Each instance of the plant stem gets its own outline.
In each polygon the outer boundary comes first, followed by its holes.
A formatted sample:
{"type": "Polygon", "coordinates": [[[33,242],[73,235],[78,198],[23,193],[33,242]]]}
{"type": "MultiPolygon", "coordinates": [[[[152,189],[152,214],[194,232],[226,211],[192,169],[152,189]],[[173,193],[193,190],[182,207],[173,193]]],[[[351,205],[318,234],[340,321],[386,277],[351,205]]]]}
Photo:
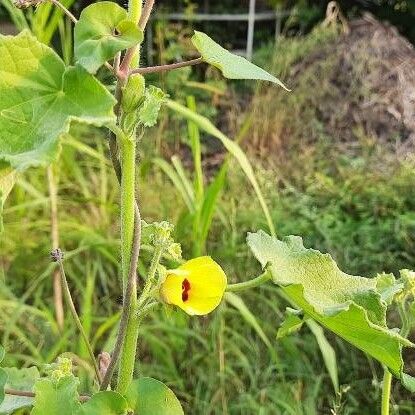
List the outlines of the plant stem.
{"type": "Polygon", "coordinates": [[[78,330],[79,330],[84,341],[93,364],[96,375],[99,382],[101,381],[101,377],[98,365],[95,358],[94,353],[88,339],[78,315],[73,301],[68,283],[63,265],[62,259],[61,258],[57,261],[59,264],[62,284],[64,291],[65,296],[73,318],[77,326],[78,330]]]}
{"type": "Polygon", "coordinates": [[[386,367],[384,369],[384,374],[382,388],[382,398],[381,415],[389,415],[390,405],[391,383],[392,385],[392,375],[386,367]]]}
{"type": "MultiPolygon", "coordinates": [[[[135,165],[136,145],[135,140],[127,138],[120,139],[121,172],[121,250],[124,293],[127,293],[129,266],[131,259],[133,240],[135,217],[134,211],[135,207],[135,165]]],[[[138,319],[136,318],[137,302],[137,280],[135,278],[131,280],[132,286],[129,302],[128,319],[123,346],[122,347],[118,377],[117,392],[124,394],[132,380],[133,376],[136,355],[138,331],[138,319]]]]}
{"type": "Polygon", "coordinates": [[[128,5],[129,19],[131,20],[138,25],[139,22],[141,17],[142,9],[142,0],[130,0],[128,1],[128,5]]]}
{"type": "Polygon", "coordinates": [[[268,281],[272,278],[271,272],[267,270],[262,274],[259,276],[251,280],[245,282],[233,284],[229,284],[226,289],[226,291],[233,292],[238,292],[257,287],[268,281]]]}
{"type": "Polygon", "coordinates": [[[193,66],[198,64],[203,63],[203,59],[204,58],[201,57],[187,61],[157,66],[148,67],[133,69],[135,70],[130,71],[130,75],[133,74],[144,74],[155,73],[172,70],[189,66],[193,66]]]}
{"type": "Polygon", "coordinates": [[[110,363],[100,387],[100,390],[103,391],[107,389],[109,385],[123,345],[130,313],[132,295],[133,293],[134,281],[136,281],[137,275],[136,275],[141,242],[141,214],[137,206],[135,220],[134,239],[128,278],[127,288],[123,298],[123,307],[120,322],[116,343],[112,354],[110,363]]]}
{"type": "Polygon", "coordinates": [[[142,10],[142,12],[141,16],[139,20],[139,27],[144,31],[150,17],[152,10],[154,6],[155,0],[146,0],[142,10]]]}
{"type": "Polygon", "coordinates": [[[76,24],[78,20],[77,19],[59,0],[50,0],[54,5],[61,9],[64,13],[66,15],[71,19],[74,24],[76,24]]]}
{"type": "Polygon", "coordinates": [[[147,299],[151,289],[152,283],[154,279],[157,269],[159,263],[164,250],[163,245],[158,245],[154,251],[153,256],[148,273],[146,281],[138,302],[138,309],[140,309],[147,299]]]}
{"type": "MultiPolygon", "coordinates": [[[[393,377],[386,366],[384,369],[384,375],[382,387],[382,398],[381,415],[389,415],[390,408],[390,404],[391,388],[393,377]]],[[[411,329],[411,325],[406,308],[406,297],[398,303],[398,310],[402,324],[400,331],[400,335],[405,338],[408,338],[411,329]]]]}
{"type": "MultiPolygon", "coordinates": [[[[59,236],[58,213],[57,187],[52,165],[48,167],[47,172],[48,189],[50,198],[50,207],[51,229],[52,248],[56,250],[59,246],[59,236]]],[[[53,272],[53,291],[54,305],[57,324],[59,330],[62,331],[64,327],[64,313],[62,292],[62,288],[59,269],[55,268],[53,272]]]]}
{"type": "MultiPolygon", "coordinates": [[[[35,393],[27,391],[22,391],[13,389],[9,389],[7,388],[5,389],[4,390],[5,394],[8,395],[23,397],[30,397],[34,398],[35,397],[35,393]]],[[[89,400],[90,398],[90,396],[86,395],[80,395],[79,398],[80,402],[85,402],[89,400]]]]}

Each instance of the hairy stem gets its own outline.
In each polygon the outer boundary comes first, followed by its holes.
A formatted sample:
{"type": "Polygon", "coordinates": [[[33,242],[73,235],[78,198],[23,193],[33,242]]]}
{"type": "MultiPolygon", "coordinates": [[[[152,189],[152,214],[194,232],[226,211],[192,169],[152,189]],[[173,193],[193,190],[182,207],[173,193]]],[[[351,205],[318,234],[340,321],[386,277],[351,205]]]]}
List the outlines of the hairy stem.
{"type": "Polygon", "coordinates": [[[392,379],[392,375],[386,367],[384,369],[384,374],[382,386],[382,398],[381,411],[381,415],[389,415],[390,411],[390,399],[391,391],[392,379]]]}
{"type": "Polygon", "coordinates": [[[150,266],[145,284],[139,299],[138,304],[138,309],[140,309],[146,301],[148,297],[151,290],[153,280],[154,280],[158,265],[161,259],[164,250],[162,245],[160,245],[155,248],[150,266]]]}
{"type": "Polygon", "coordinates": [[[142,11],[142,0],[129,0],[128,2],[128,6],[129,18],[138,25],[139,22],[141,17],[142,11]]]}
{"type": "Polygon", "coordinates": [[[108,367],[104,378],[100,386],[100,390],[106,390],[110,383],[123,345],[128,323],[129,313],[131,306],[131,301],[133,293],[134,282],[137,277],[137,268],[140,249],[141,235],[141,219],[140,212],[137,205],[135,220],[134,238],[127,286],[123,301],[124,301],[117,338],[115,346],[112,354],[110,363],[108,367]]]}
{"type": "Polygon", "coordinates": [[[93,364],[96,375],[99,382],[101,381],[101,377],[98,365],[88,338],[85,332],[75,307],[67,280],[62,260],[60,257],[58,260],[60,271],[62,284],[64,291],[65,296],[73,318],[82,337],[84,341],[92,362],[93,364]]]}
{"type": "MultiPolygon", "coordinates": [[[[390,409],[390,405],[391,389],[393,377],[389,371],[387,367],[385,367],[382,388],[382,394],[381,415],[389,415],[390,409]]],[[[402,325],[400,331],[400,335],[405,338],[408,338],[411,329],[411,325],[410,320],[408,316],[408,312],[406,308],[406,299],[402,299],[398,304],[398,310],[402,325]]]]}
{"type": "Polygon", "coordinates": [[[152,10],[154,6],[155,0],[146,0],[142,10],[142,13],[139,22],[139,27],[144,31],[150,17],[152,10]]]}
{"type": "Polygon", "coordinates": [[[130,74],[143,74],[156,73],[166,71],[170,71],[176,69],[182,68],[184,67],[197,65],[203,63],[203,59],[204,58],[200,57],[195,59],[187,61],[170,64],[163,65],[150,67],[138,68],[135,69],[131,71],[130,70],[130,74]]]}
{"type": "Polygon", "coordinates": [[[259,276],[251,280],[245,282],[233,284],[229,284],[226,289],[226,291],[233,292],[238,292],[257,287],[268,281],[272,278],[271,272],[267,270],[262,274],[259,276]]]}
{"type": "MultiPolygon", "coordinates": [[[[130,139],[120,139],[121,172],[121,250],[124,293],[127,293],[128,277],[133,241],[135,217],[135,164],[136,144],[134,140],[130,139]]],[[[124,341],[122,347],[118,377],[117,391],[122,394],[125,392],[132,380],[133,376],[136,354],[138,331],[138,319],[136,318],[137,302],[137,281],[134,277],[131,281],[132,284],[129,302],[129,309],[125,311],[128,315],[127,324],[124,341]]]]}
{"type": "MultiPolygon", "coordinates": [[[[48,188],[50,199],[51,236],[53,250],[59,248],[59,236],[58,213],[58,204],[57,187],[55,177],[53,170],[53,166],[49,166],[47,170],[47,174],[48,188]]],[[[53,272],[53,290],[54,306],[57,324],[60,331],[62,331],[64,327],[64,316],[63,299],[62,288],[59,269],[55,268],[53,272]]]]}

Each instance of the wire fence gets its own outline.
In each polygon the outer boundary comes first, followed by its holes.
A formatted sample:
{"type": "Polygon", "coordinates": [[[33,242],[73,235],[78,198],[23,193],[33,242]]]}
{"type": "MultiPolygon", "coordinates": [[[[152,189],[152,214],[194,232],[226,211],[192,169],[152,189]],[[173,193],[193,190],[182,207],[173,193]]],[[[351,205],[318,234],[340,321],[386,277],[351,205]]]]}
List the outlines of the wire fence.
{"type": "Polygon", "coordinates": [[[255,23],[261,21],[275,21],[275,38],[277,39],[281,32],[282,23],[283,19],[292,13],[279,10],[256,12],[256,0],[249,0],[249,9],[247,13],[225,14],[203,13],[188,14],[184,13],[165,13],[155,14],[152,18],[147,27],[147,55],[149,64],[153,64],[153,24],[158,21],[195,22],[245,22],[247,25],[246,49],[242,50],[237,50],[233,52],[245,56],[248,60],[252,60],[254,49],[254,43],[255,23]]]}

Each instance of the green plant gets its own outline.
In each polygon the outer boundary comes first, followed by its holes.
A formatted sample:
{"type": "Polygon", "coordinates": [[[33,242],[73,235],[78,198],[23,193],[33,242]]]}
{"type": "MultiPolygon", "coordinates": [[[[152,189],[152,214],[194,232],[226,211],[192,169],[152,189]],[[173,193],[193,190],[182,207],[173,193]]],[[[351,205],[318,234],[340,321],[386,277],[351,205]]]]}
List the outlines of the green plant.
{"type": "MultiPolygon", "coordinates": [[[[151,68],[138,69],[139,57],[138,45],[143,41],[143,32],[154,3],[148,0],[143,9],[140,1],[130,2],[128,12],[115,4],[106,2],[91,5],[82,12],[79,21],[60,3],[53,2],[74,21],[74,55],[78,65],[74,67],[66,66],[52,50],[39,42],[26,31],[15,37],[2,37],[0,46],[7,57],[3,68],[8,75],[0,85],[4,97],[1,106],[1,125],[4,132],[1,144],[2,174],[1,198],[3,203],[10,189],[16,173],[33,166],[49,165],[58,155],[60,137],[74,120],[98,126],[105,126],[111,131],[110,144],[113,165],[121,186],[121,264],[124,297],[118,336],[111,358],[104,368],[99,366],[73,302],[63,266],[63,253],[58,249],[52,250],[52,259],[59,267],[66,298],[92,361],[100,392],[96,393],[81,407],[77,393],[77,381],[68,360],[62,359],[51,370],[48,377],[35,380],[33,414],[44,413],[46,401],[50,411],[58,413],[95,413],[99,408],[125,414],[128,408],[141,413],[161,412],[182,413],[181,407],[174,395],[162,384],[143,378],[132,382],[136,356],[138,330],[143,316],[157,304],[159,286],[165,287],[174,271],[163,272],[159,265],[163,254],[167,253],[178,259],[181,248],[171,240],[171,227],[164,223],[144,227],[142,236],[142,221],[136,198],[135,162],[137,136],[143,136],[145,129],[154,125],[165,96],[160,89],[150,86],[146,88],[143,74],[163,71],[206,62],[218,67],[228,78],[248,78],[263,79],[282,85],[279,80],[245,60],[229,53],[204,34],[197,31],[191,40],[202,56],[192,61],[151,68]],[[154,246],[154,252],[142,292],[138,297],[136,274],[142,237],[154,246]],[[106,66],[116,77],[115,99],[93,75],[102,66],[106,66]],[[119,358],[119,364],[116,392],[107,391],[119,358]],[[20,49],[30,54],[30,65],[21,66],[20,49]],[[127,50],[121,62],[120,52],[127,50]],[[10,71],[17,67],[17,77],[10,71]],[[19,125],[20,131],[11,131],[19,125]],[[158,282],[159,272],[162,276],[158,282]]],[[[192,291],[188,306],[197,313],[205,314],[217,306],[202,306],[207,299],[193,300],[193,295],[203,295],[203,288],[198,292],[190,275],[187,289],[192,291]]],[[[161,291],[165,302],[177,301],[170,288],[161,291]]],[[[2,389],[14,381],[2,375],[2,389]]],[[[23,396],[9,386],[5,390],[8,395],[23,396]]],[[[249,163],[244,159],[252,180],[256,183],[249,163]]],[[[189,296],[185,291],[181,298],[186,302],[189,296]]],[[[17,4],[26,7],[31,4],[17,4]]]]}
{"type": "MultiPolygon", "coordinates": [[[[96,361],[88,330],[88,293],[84,294],[84,319],[79,318],[65,273],[63,252],[59,249],[52,250],[52,260],[59,269],[68,304],[95,372],[91,396],[78,394],[79,379],[74,374],[71,360],[62,355],[39,375],[36,369],[0,370],[1,398],[9,411],[33,405],[32,414],[96,414],[105,412],[122,415],[132,411],[138,414],[182,414],[184,409],[169,387],[154,379],[145,377],[134,378],[139,330],[143,319],[161,303],[178,306],[191,315],[204,315],[214,310],[224,297],[256,331],[272,352],[271,344],[248,308],[234,293],[252,289],[271,281],[279,287],[278,294],[297,308],[288,310],[287,318],[280,331],[280,337],[296,330],[305,322],[319,341],[321,349],[328,351],[325,357],[335,389],[339,390],[330,349],[318,323],[385,365],[384,395],[381,413],[386,414],[389,407],[389,371],[411,390],[415,390],[415,380],[404,371],[402,348],[414,346],[407,338],[413,297],[413,273],[405,270],[398,281],[391,275],[381,274],[372,280],[342,273],[330,256],[304,247],[299,237],[280,240],[261,231],[248,235],[248,245],[263,268],[263,274],[249,281],[229,285],[222,268],[209,257],[194,258],[170,270],[160,264],[165,256],[180,263],[181,248],[172,238],[172,226],[166,222],[146,223],[142,220],[136,190],[136,158],[137,146],[148,128],[156,124],[159,110],[163,104],[190,121],[194,157],[197,165],[195,200],[201,205],[203,191],[199,144],[195,126],[217,138],[236,159],[252,185],[267,220],[271,233],[275,235],[274,224],[251,165],[240,147],[193,110],[167,99],[163,91],[153,86],[146,86],[143,75],[207,62],[216,67],[229,79],[259,79],[282,85],[280,81],[253,64],[226,51],[203,33],[196,32],[192,40],[201,57],[189,61],[148,68],[139,68],[139,46],[143,39],[143,31],[154,4],[149,0],[142,7],[141,1],[132,1],[127,11],[113,3],[105,2],[94,4],[83,11],[78,22],[66,9],[74,24],[74,49],[77,66],[67,66],[53,51],[25,31],[15,37],[0,37],[0,53],[5,56],[2,69],[5,75],[0,81],[0,163],[1,204],[2,205],[19,173],[31,167],[49,165],[59,154],[61,136],[68,131],[71,121],[108,128],[112,163],[121,188],[120,218],[121,226],[121,272],[123,304],[113,352],[96,361]],[[387,327],[386,309],[394,301],[400,305],[403,324],[400,335],[387,327]],[[137,270],[141,244],[150,248],[151,256],[142,289],[138,290],[137,270]],[[114,97],[94,75],[103,65],[112,73],[116,84],[114,97]],[[111,390],[113,374],[118,365],[115,391],[111,390]],[[19,383],[22,376],[28,381],[23,389],[19,383]],[[28,61],[22,64],[22,50],[28,61]]],[[[210,220],[201,220],[202,213],[193,222],[207,230],[210,220]]],[[[40,354],[23,333],[34,354],[40,354]]],[[[206,240],[204,229],[197,242],[206,240]]],[[[222,396],[222,407],[226,409],[226,397],[222,396]]],[[[176,163],[177,174],[182,175],[180,166],[176,163]]],[[[196,251],[202,250],[204,245],[198,245],[196,251]]],[[[181,177],[184,186],[191,186],[181,177]]],[[[213,207],[206,210],[210,216],[213,207]]]]}

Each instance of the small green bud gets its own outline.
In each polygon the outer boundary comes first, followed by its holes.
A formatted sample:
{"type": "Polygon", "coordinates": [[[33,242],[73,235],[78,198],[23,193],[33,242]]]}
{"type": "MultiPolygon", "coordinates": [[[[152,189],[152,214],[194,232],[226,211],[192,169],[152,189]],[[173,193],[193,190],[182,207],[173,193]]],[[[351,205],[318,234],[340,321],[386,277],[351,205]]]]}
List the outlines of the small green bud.
{"type": "Polygon", "coordinates": [[[161,221],[163,222],[158,222],[154,223],[155,229],[154,228],[154,233],[151,237],[151,242],[152,242],[154,246],[162,245],[166,247],[168,247],[172,242],[171,238],[171,234],[174,228],[173,225],[166,221],[161,221]]]}
{"type": "Polygon", "coordinates": [[[415,295],[415,272],[411,270],[407,269],[402,269],[404,270],[400,270],[400,272],[401,278],[404,284],[404,288],[406,292],[406,293],[415,295]]]}
{"type": "Polygon", "coordinates": [[[65,377],[73,375],[72,374],[72,362],[70,359],[62,357],[58,357],[57,361],[47,366],[47,372],[49,372],[49,375],[53,382],[57,383],[61,379],[65,377]]]}
{"type": "Polygon", "coordinates": [[[140,74],[135,74],[129,77],[127,84],[123,89],[123,94],[121,102],[121,106],[124,113],[131,113],[138,109],[138,108],[142,102],[145,91],[145,81],[144,77],[140,74]]]}
{"type": "Polygon", "coordinates": [[[171,243],[168,248],[167,251],[168,253],[173,259],[178,260],[182,258],[182,252],[181,245],[178,243],[171,243]]]}

